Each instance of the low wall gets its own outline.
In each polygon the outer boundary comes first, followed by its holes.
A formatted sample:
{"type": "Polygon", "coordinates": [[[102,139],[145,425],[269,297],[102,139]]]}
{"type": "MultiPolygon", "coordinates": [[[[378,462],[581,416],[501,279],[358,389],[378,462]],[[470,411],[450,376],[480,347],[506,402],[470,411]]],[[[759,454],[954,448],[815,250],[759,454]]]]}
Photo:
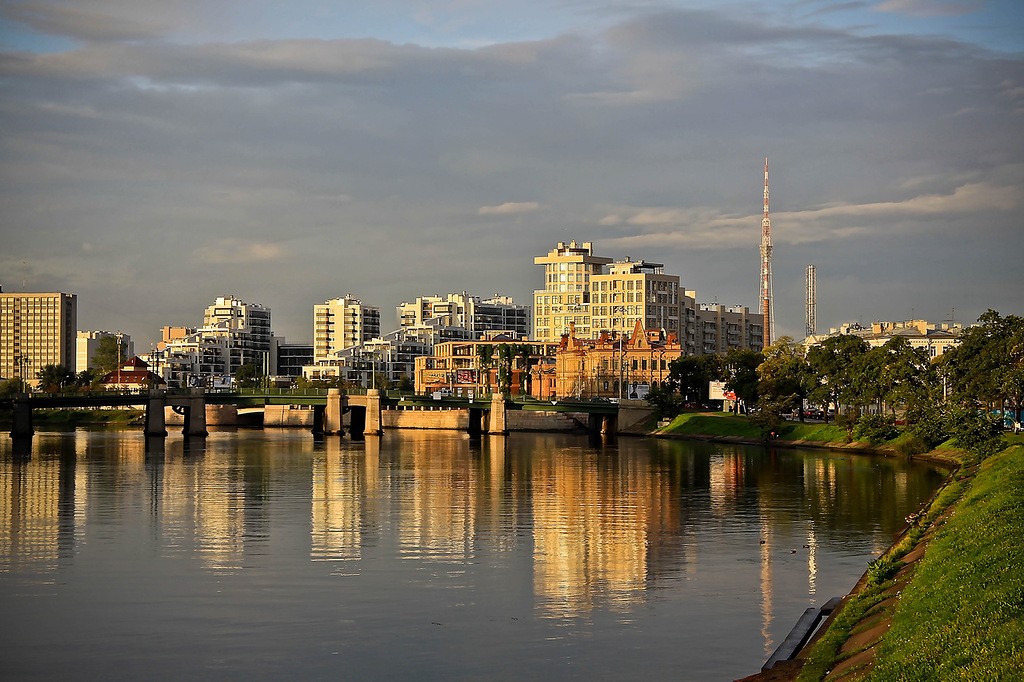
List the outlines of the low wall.
{"type": "Polygon", "coordinates": [[[519,410],[507,410],[506,415],[507,427],[509,431],[533,431],[556,432],[569,432],[585,429],[588,422],[588,414],[519,410]]]}
{"type": "MultiPolygon", "coordinates": [[[[208,404],[205,406],[206,426],[238,426],[238,409],[233,405],[216,405],[208,404]]],[[[165,424],[169,426],[184,426],[184,415],[174,412],[172,406],[165,406],[164,411],[165,424]]]]}
{"type": "Polygon", "coordinates": [[[282,405],[267,405],[264,409],[263,426],[268,427],[304,427],[312,429],[314,422],[314,408],[306,406],[282,405]]]}
{"type": "Polygon", "coordinates": [[[469,422],[469,409],[457,409],[453,410],[382,410],[382,429],[413,429],[468,430],[469,422]]]}

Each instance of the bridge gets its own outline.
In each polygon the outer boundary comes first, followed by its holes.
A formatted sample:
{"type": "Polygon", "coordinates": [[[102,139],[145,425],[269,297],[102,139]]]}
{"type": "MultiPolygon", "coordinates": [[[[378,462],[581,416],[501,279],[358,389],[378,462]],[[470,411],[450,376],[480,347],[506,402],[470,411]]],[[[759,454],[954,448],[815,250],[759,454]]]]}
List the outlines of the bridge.
{"type": "Polygon", "coordinates": [[[189,437],[207,435],[206,405],[230,406],[234,408],[265,408],[272,405],[298,406],[313,409],[312,432],[319,434],[344,434],[344,414],[349,416],[349,433],[354,437],[382,434],[383,430],[382,414],[385,409],[416,411],[468,411],[468,431],[471,435],[508,433],[508,411],[571,413],[587,415],[586,429],[591,433],[616,433],[620,406],[610,401],[563,400],[541,401],[527,397],[507,398],[498,393],[474,398],[453,396],[439,397],[383,392],[375,389],[286,390],[208,391],[198,388],[181,390],[153,390],[143,393],[20,394],[0,400],[0,407],[12,410],[11,436],[15,438],[31,437],[34,431],[32,413],[35,409],[123,407],[145,407],[145,431],[147,436],[167,436],[166,407],[183,416],[182,433],[189,437]]]}

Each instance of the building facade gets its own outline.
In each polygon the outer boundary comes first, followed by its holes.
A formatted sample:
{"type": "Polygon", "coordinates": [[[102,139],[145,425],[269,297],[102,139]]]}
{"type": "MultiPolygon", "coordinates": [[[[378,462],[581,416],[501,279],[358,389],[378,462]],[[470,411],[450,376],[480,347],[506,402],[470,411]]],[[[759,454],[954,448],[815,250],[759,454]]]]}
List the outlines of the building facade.
{"type": "Polygon", "coordinates": [[[817,345],[827,337],[842,334],[851,334],[865,340],[870,347],[880,347],[891,339],[898,336],[906,338],[912,348],[925,349],[931,359],[937,358],[960,343],[960,335],[963,329],[962,325],[949,322],[934,323],[923,320],[908,320],[906,321],[877,321],[868,326],[864,326],[858,323],[845,323],[837,328],[831,328],[828,334],[808,336],[804,342],[805,346],[817,345]]]}
{"type": "Polygon", "coordinates": [[[612,262],[611,258],[594,256],[591,241],[580,244],[572,240],[569,244],[560,241],[546,256],[535,257],[534,264],[544,266],[544,288],[533,292],[533,340],[546,342],[559,341],[563,334],[567,333],[571,324],[582,337],[591,336],[591,278],[603,274],[603,267],[612,262]]]}
{"type": "Polygon", "coordinates": [[[699,346],[698,354],[724,354],[733,349],[747,349],[759,352],[763,351],[763,313],[751,313],[747,307],[741,306],[728,307],[716,304],[699,304],[696,311],[696,320],[697,342],[699,346]]]}
{"type": "Polygon", "coordinates": [[[346,295],[345,297],[333,299],[314,306],[314,355],[313,360],[314,364],[330,360],[340,352],[358,345],[380,335],[380,308],[363,304],[359,299],[346,295]]]}
{"type": "Polygon", "coordinates": [[[662,264],[643,261],[634,261],[627,259],[610,263],[607,273],[591,276],[590,304],[591,318],[590,328],[594,334],[603,331],[625,334],[632,332],[636,321],[640,320],[646,329],[659,330],[680,338],[686,318],[680,313],[688,301],[685,290],[680,287],[680,278],[676,275],[668,275],[664,273],[662,264]]]}
{"type": "Polygon", "coordinates": [[[415,391],[421,394],[442,393],[461,397],[486,395],[498,391],[503,383],[511,396],[537,393],[532,384],[532,368],[548,360],[553,360],[561,342],[541,342],[498,335],[493,337],[440,343],[435,346],[432,355],[415,358],[415,391]]]}
{"type": "Polygon", "coordinates": [[[674,335],[664,336],[660,329],[646,330],[638,319],[630,335],[608,332],[603,332],[595,339],[577,338],[573,331],[562,340],[554,357],[554,363],[540,363],[534,369],[535,376],[533,384],[538,389],[534,396],[542,399],[565,398],[590,399],[596,398],[619,399],[643,399],[651,388],[661,386],[670,376],[670,362],[687,354],[674,335]]]}
{"type": "Polygon", "coordinates": [[[54,292],[46,293],[0,292],[0,377],[8,379],[16,378],[26,381],[34,387],[37,383],[36,374],[46,365],[58,365],[74,371],[76,364],[77,296],[73,294],[54,292]]]}
{"type": "Polygon", "coordinates": [[[477,335],[487,332],[506,332],[521,336],[528,336],[531,332],[531,310],[529,306],[516,304],[511,297],[496,294],[492,297],[484,299],[463,293],[417,297],[413,302],[404,302],[396,308],[401,327],[421,326],[436,320],[448,327],[462,327],[477,335]]]}

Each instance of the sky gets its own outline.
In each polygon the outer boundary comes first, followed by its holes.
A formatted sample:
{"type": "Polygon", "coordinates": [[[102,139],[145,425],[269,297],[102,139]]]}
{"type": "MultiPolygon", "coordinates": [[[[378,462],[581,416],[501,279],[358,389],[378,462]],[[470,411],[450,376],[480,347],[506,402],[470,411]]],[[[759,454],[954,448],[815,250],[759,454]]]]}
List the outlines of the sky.
{"type": "Polygon", "coordinates": [[[798,0],[761,2],[586,0],[329,1],[321,0],[0,0],[0,284],[4,291],[60,291],[78,294],[78,329],[129,332],[142,353],[167,325],[199,326],[204,308],[226,294],[271,308],[274,331],[292,343],[311,342],[313,305],[349,294],[381,308],[384,331],[397,327],[394,306],[418,296],[463,291],[485,297],[499,292],[527,305],[544,282],[533,260],[564,240],[591,241],[598,256],[659,262],[702,302],[758,307],[764,158],[770,159],[775,335],[805,335],[805,266],[815,264],[818,332],[849,321],[921,319],[973,323],[986,309],[1024,315],[1024,4],[1016,0],[798,0]]]}

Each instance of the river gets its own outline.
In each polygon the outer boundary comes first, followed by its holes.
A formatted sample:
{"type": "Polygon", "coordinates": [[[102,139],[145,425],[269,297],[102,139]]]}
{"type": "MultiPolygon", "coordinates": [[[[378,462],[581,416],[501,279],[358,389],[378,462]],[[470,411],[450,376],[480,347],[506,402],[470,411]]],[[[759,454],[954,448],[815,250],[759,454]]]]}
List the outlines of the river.
{"type": "Polygon", "coordinates": [[[846,592],[942,481],[943,471],[929,465],[853,454],[629,438],[603,443],[576,436],[519,433],[475,442],[459,432],[400,432],[358,442],[283,429],[222,431],[189,442],[177,434],[148,442],[138,430],[82,430],[36,433],[30,453],[14,453],[9,436],[0,435],[0,657],[6,679],[443,679],[448,680],[627,679],[727,680],[756,672],[805,610],[846,592]]]}

